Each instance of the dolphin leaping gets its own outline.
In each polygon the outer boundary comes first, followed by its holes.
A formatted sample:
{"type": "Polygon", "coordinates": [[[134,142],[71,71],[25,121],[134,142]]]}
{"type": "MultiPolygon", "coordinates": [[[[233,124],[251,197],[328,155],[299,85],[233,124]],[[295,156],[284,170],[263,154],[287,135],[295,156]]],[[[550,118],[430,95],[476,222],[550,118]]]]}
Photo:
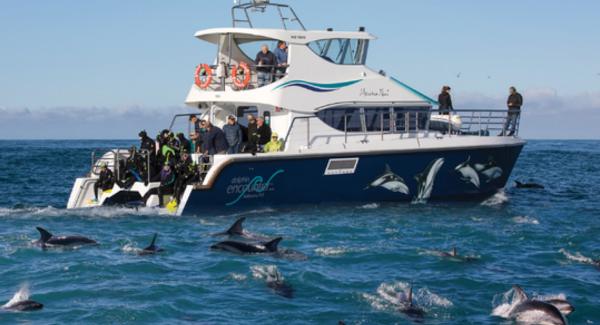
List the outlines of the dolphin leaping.
{"type": "Polygon", "coordinates": [[[438,172],[445,160],[444,158],[437,158],[432,161],[422,174],[415,175],[415,179],[417,180],[418,184],[417,191],[417,195],[413,201],[413,203],[419,203],[423,202],[430,197],[432,189],[434,184],[434,180],[438,172]]]}
{"type": "Polygon", "coordinates": [[[528,298],[527,296],[519,286],[513,285],[515,292],[515,299],[517,299],[516,306],[513,302],[514,307],[510,311],[508,317],[516,319],[517,321],[522,320],[526,321],[529,323],[538,323],[558,325],[564,325],[567,323],[561,311],[554,305],[548,302],[528,298]]]}
{"type": "Polygon", "coordinates": [[[454,170],[454,172],[458,172],[462,174],[462,178],[461,179],[467,183],[473,183],[478,189],[480,186],[480,182],[479,177],[470,160],[470,155],[466,161],[458,165],[454,170]]]}
{"type": "Polygon", "coordinates": [[[490,155],[487,162],[484,164],[480,164],[478,163],[474,165],[475,169],[479,172],[486,176],[487,178],[486,182],[489,182],[496,178],[502,176],[502,170],[499,166],[494,160],[492,156],[490,155]]]}
{"type": "Polygon", "coordinates": [[[364,188],[365,190],[371,187],[381,186],[393,192],[398,192],[406,194],[409,194],[409,189],[404,180],[399,176],[392,172],[388,164],[384,164],[386,165],[386,170],[378,176],[370,183],[364,188]]]}

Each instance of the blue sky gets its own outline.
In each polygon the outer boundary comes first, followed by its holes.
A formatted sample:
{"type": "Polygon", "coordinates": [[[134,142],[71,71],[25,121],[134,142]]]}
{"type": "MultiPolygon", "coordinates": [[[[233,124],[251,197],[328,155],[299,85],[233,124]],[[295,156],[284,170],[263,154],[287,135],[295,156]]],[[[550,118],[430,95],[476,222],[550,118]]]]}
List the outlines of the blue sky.
{"type": "MultiPolygon", "coordinates": [[[[231,26],[231,0],[205,1],[109,1],[25,0],[21,1],[3,1],[0,6],[0,138],[136,138],[140,129],[156,132],[169,124],[174,113],[194,111],[182,105],[192,83],[195,66],[199,63],[213,61],[216,48],[192,37],[200,29],[231,26]]],[[[443,85],[451,85],[455,108],[503,108],[510,86],[515,86],[524,96],[522,136],[526,138],[600,138],[600,128],[595,126],[600,120],[600,19],[600,1],[441,1],[401,1],[397,0],[345,1],[292,0],[284,3],[291,4],[307,29],[322,30],[329,28],[353,31],[362,26],[380,39],[371,43],[367,65],[375,70],[383,69],[391,76],[434,98],[443,85]]]]}

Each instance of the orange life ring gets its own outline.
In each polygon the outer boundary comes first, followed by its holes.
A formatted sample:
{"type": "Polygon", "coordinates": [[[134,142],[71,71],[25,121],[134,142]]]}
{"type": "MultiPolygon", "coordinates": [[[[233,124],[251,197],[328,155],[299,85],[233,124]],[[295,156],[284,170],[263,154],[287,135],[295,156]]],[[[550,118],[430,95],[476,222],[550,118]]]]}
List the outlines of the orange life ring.
{"type": "Polygon", "coordinates": [[[241,88],[245,88],[248,84],[250,80],[250,70],[247,64],[243,62],[239,62],[241,63],[235,65],[232,71],[232,80],[236,87],[241,88]],[[238,71],[240,75],[244,74],[244,80],[240,81],[237,76],[238,76],[238,71]],[[239,72],[238,69],[238,65],[239,67],[239,72]]]}
{"type": "Polygon", "coordinates": [[[204,63],[200,63],[196,69],[195,73],[195,77],[196,85],[201,88],[206,88],[211,83],[212,79],[212,71],[210,67],[206,64],[204,63]],[[200,79],[201,75],[206,77],[203,83],[200,79]]]}

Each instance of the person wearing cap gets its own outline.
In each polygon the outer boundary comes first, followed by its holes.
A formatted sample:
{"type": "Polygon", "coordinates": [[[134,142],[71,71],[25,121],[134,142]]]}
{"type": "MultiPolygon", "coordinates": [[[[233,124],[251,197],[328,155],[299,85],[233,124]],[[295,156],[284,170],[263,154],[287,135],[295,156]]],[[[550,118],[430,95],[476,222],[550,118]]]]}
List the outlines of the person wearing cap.
{"type": "Polygon", "coordinates": [[[223,127],[223,131],[225,134],[229,147],[226,154],[235,154],[239,152],[239,148],[241,141],[242,143],[243,135],[242,130],[239,124],[235,121],[235,117],[233,115],[228,117],[228,123],[223,127]]]}
{"type": "Polygon", "coordinates": [[[213,152],[216,154],[226,154],[229,147],[226,137],[223,131],[219,128],[206,121],[205,125],[208,132],[207,133],[205,146],[203,156],[206,157],[213,152]]]}
{"type": "Polygon", "coordinates": [[[148,136],[145,130],[144,130],[139,133],[140,141],[141,141],[140,148],[141,149],[147,149],[150,156],[150,160],[152,164],[154,164],[156,157],[156,151],[155,142],[150,138],[148,136]]]}
{"type": "Polygon", "coordinates": [[[257,122],[258,129],[257,127],[258,144],[262,146],[266,145],[271,139],[271,135],[272,133],[271,129],[269,125],[265,123],[265,121],[263,117],[258,117],[257,122]]]}
{"type": "Polygon", "coordinates": [[[160,187],[150,189],[144,196],[141,201],[145,204],[151,195],[158,195],[159,205],[161,208],[163,205],[163,195],[168,194],[172,194],[175,180],[175,176],[173,172],[170,167],[169,162],[166,162],[164,166],[162,171],[152,178],[152,182],[156,182],[160,181],[160,187]]]}
{"type": "MultiPolygon", "coordinates": [[[[450,93],[451,88],[448,86],[443,86],[442,90],[439,96],[438,95],[439,109],[440,111],[445,110],[453,109],[450,93]]],[[[441,115],[447,115],[450,113],[447,111],[443,112],[438,113],[441,115]]]]}
{"type": "Polygon", "coordinates": [[[102,162],[100,165],[101,169],[98,179],[94,185],[94,191],[95,199],[91,200],[94,202],[98,202],[98,189],[101,188],[103,192],[113,188],[115,180],[114,175],[110,169],[108,169],[106,163],[102,162]]]}
{"type": "Polygon", "coordinates": [[[276,133],[272,133],[271,138],[272,140],[266,144],[264,148],[264,152],[275,152],[282,151],[283,146],[282,142],[278,140],[278,134],[276,133]]]}
{"type": "Polygon", "coordinates": [[[256,120],[252,114],[248,114],[247,117],[247,118],[249,122],[247,126],[248,135],[249,137],[254,134],[257,133],[257,129],[258,127],[256,123],[256,120]]]}
{"type": "Polygon", "coordinates": [[[178,132],[177,134],[177,138],[179,142],[180,152],[187,151],[188,153],[192,152],[190,143],[188,139],[186,139],[183,132],[178,132]]]}

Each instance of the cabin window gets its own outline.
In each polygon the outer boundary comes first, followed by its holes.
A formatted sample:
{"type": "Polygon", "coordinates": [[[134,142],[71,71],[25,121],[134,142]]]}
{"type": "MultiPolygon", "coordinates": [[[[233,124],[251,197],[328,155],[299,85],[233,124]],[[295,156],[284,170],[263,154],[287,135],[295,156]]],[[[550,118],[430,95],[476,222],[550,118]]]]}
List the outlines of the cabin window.
{"type": "Polygon", "coordinates": [[[365,114],[364,116],[365,122],[365,129],[368,131],[382,131],[382,121],[383,123],[383,131],[390,131],[390,107],[367,107],[363,109],[365,114]],[[383,115],[383,121],[381,120],[383,115]]]}
{"type": "Polygon", "coordinates": [[[343,132],[345,130],[344,125],[345,121],[347,124],[347,132],[361,132],[362,130],[361,115],[352,115],[360,113],[360,108],[351,107],[349,108],[335,108],[322,110],[317,112],[316,115],[318,118],[331,127],[338,130],[343,132]],[[344,116],[347,116],[347,119],[345,120],[344,116]]]}
{"type": "Polygon", "coordinates": [[[423,130],[427,127],[430,111],[430,107],[371,107],[359,108],[355,107],[341,108],[338,107],[319,111],[315,113],[319,119],[329,126],[337,130],[344,132],[344,123],[347,123],[346,132],[381,132],[383,123],[383,132],[389,132],[393,130],[394,133],[413,132],[417,130],[417,125],[419,130],[423,130]],[[407,125],[407,112],[408,114],[408,128],[407,125]]]}
{"type": "Polygon", "coordinates": [[[366,58],[366,43],[369,40],[359,39],[329,39],[325,40],[320,40],[311,42],[306,45],[316,54],[327,61],[337,64],[346,65],[364,65],[366,58]]]}

